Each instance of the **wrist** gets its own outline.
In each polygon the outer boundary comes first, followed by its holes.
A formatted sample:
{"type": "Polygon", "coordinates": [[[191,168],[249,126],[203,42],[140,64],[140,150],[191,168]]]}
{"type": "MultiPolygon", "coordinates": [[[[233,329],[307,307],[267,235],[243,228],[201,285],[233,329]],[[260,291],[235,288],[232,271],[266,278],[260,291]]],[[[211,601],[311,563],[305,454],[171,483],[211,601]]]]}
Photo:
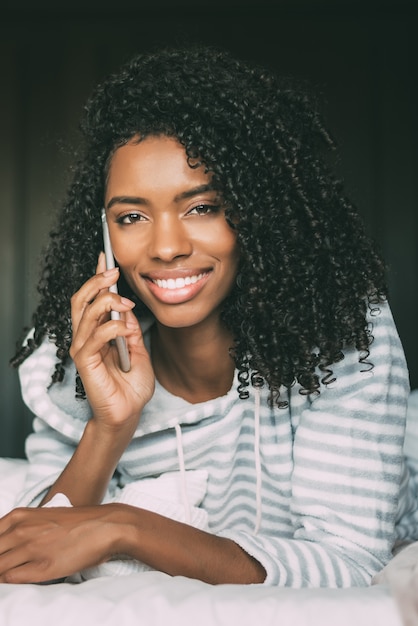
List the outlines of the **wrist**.
{"type": "Polygon", "coordinates": [[[93,415],[87,423],[82,438],[94,443],[95,449],[100,449],[109,453],[113,451],[117,452],[121,454],[129,443],[134,435],[138,421],[137,418],[123,423],[115,424],[110,424],[93,415]]]}
{"type": "Polygon", "coordinates": [[[107,523],[105,529],[105,544],[108,551],[108,558],[122,554],[138,559],[137,550],[138,552],[138,508],[122,503],[109,503],[101,506],[106,510],[106,515],[107,523]]]}
{"type": "Polygon", "coordinates": [[[131,433],[118,434],[99,425],[93,418],[87,422],[82,436],[68,464],[49,492],[48,499],[58,492],[64,493],[70,500],[73,506],[93,505],[101,503],[119,461],[131,438],[131,433]]]}

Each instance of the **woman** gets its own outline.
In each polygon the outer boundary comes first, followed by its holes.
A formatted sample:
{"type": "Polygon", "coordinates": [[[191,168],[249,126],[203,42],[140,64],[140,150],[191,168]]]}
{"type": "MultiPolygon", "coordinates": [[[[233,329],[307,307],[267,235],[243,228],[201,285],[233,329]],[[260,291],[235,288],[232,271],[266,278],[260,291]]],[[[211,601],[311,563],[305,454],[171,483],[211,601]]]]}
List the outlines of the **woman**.
{"type": "Polygon", "coordinates": [[[200,49],[138,56],[97,89],[87,107],[83,127],[86,145],[47,254],[33,330],[13,361],[19,366],[24,399],[37,416],[26,446],[30,465],[27,488],[14,510],[0,521],[0,581],[12,582],[45,581],[87,571],[122,554],[138,565],[214,583],[260,583],[296,586],[363,586],[389,560],[394,541],[409,538],[416,521],[416,494],[404,467],[402,450],[408,382],[403,352],[387,304],[383,264],[364,233],[355,211],[327,166],[325,151],[333,145],[308,97],[264,70],[237,61],[222,52],[200,49]],[[106,270],[102,250],[100,215],[104,206],[118,269],[106,270]],[[114,339],[124,336],[130,354],[130,371],[120,370],[114,339]],[[122,320],[109,319],[112,310],[122,314],[122,320]],[[118,281],[120,296],[108,290],[118,281]]]}

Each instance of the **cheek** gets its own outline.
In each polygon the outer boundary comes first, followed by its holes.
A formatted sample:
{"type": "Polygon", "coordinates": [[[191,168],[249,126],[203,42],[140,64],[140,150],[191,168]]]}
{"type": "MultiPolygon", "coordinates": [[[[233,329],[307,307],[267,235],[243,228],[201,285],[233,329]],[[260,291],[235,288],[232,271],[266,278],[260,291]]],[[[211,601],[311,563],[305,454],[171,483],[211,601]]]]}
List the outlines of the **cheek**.
{"type": "Polygon", "coordinates": [[[218,239],[216,252],[214,249],[214,255],[220,263],[220,267],[222,274],[225,288],[229,291],[234,283],[238,272],[240,257],[240,253],[237,241],[235,235],[228,232],[228,235],[218,239]]]}
{"type": "Polygon", "coordinates": [[[141,246],[137,239],[138,238],[123,236],[116,234],[112,236],[112,242],[113,252],[118,265],[122,268],[126,267],[127,268],[137,262],[138,255],[141,256],[141,246]]]}
{"type": "Polygon", "coordinates": [[[214,257],[216,257],[220,260],[231,259],[237,259],[239,256],[239,249],[236,235],[226,224],[222,224],[217,227],[210,229],[208,229],[202,233],[200,232],[198,237],[195,238],[196,243],[199,239],[201,245],[208,251],[211,251],[214,257]]]}
{"type": "Polygon", "coordinates": [[[231,269],[235,272],[239,262],[240,253],[237,239],[234,233],[229,231],[226,235],[224,234],[223,238],[219,237],[220,258],[228,259],[232,265],[231,269]]]}

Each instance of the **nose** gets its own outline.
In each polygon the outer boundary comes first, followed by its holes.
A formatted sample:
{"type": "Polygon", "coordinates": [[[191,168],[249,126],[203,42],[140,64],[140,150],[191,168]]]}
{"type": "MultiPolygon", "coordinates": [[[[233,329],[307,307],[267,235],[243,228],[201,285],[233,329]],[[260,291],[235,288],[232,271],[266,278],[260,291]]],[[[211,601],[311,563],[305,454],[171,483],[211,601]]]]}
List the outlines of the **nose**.
{"type": "Polygon", "coordinates": [[[151,257],[168,263],[179,257],[190,255],[193,249],[191,239],[188,234],[186,225],[176,216],[164,214],[153,222],[149,252],[151,257]]]}

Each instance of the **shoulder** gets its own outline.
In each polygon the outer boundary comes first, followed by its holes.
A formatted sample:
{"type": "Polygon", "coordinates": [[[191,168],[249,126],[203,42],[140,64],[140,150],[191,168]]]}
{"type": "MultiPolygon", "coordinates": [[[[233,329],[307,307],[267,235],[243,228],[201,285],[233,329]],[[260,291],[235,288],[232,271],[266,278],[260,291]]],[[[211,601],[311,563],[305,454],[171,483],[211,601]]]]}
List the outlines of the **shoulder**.
{"type": "Polygon", "coordinates": [[[366,319],[374,341],[379,340],[381,341],[402,349],[400,339],[392,313],[391,308],[387,300],[376,304],[369,303],[366,319]]]}
{"type": "Polygon", "coordinates": [[[387,301],[376,305],[369,305],[367,320],[369,326],[370,338],[369,354],[365,361],[371,364],[376,377],[380,374],[385,377],[394,381],[397,379],[402,380],[406,385],[406,379],[408,379],[408,372],[406,360],[401,340],[398,333],[389,303],[387,301]]]}
{"type": "MultiPolygon", "coordinates": [[[[59,360],[56,355],[57,347],[53,340],[46,336],[38,347],[23,361],[18,370],[22,388],[22,392],[27,389],[36,386],[42,385],[47,387],[50,383],[52,375],[59,360]]],[[[33,328],[26,337],[26,342],[33,334],[33,328]]]]}
{"type": "Polygon", "coordinates": [[[39,427],[40,421],[55,430],[71,438],[79,438],[84,427],[84,422],[90,417],[91,413],[87,400],[78,400],[75,396],[75,379],[76,373],[74,364],[70,358],[65,366],[64,380],[51,384],[56,365],[59,361],[56,344],[51,338],[45,337],[42,342],[34,351],[18,368],[22,397],[25,403],[35,416],[39,427]]]}
{"type": "Polygon", "coordinates": [[[353,345],[344,349],[342,360],[329,366],[327,371],[317,370],[320,381],[320,394],[300,395],[300,387],[296,384],[290,391],[290,403],[292,420],[297,427],[303,415],[303,421],[317,426],[322,421],[332,428],[342,429],[344,423],[349,430],[353,427],[353,419],[357,424],[361,421],[368,422],[370,426],[374,422],[381,424],[385,422],[400,434],[405,422],[406,405],[409,393],[409,376],[405,356],[389,304],[384,302],[369,306],[367,319],[370,341],[368,352],[359,352],[353,345]]]}

